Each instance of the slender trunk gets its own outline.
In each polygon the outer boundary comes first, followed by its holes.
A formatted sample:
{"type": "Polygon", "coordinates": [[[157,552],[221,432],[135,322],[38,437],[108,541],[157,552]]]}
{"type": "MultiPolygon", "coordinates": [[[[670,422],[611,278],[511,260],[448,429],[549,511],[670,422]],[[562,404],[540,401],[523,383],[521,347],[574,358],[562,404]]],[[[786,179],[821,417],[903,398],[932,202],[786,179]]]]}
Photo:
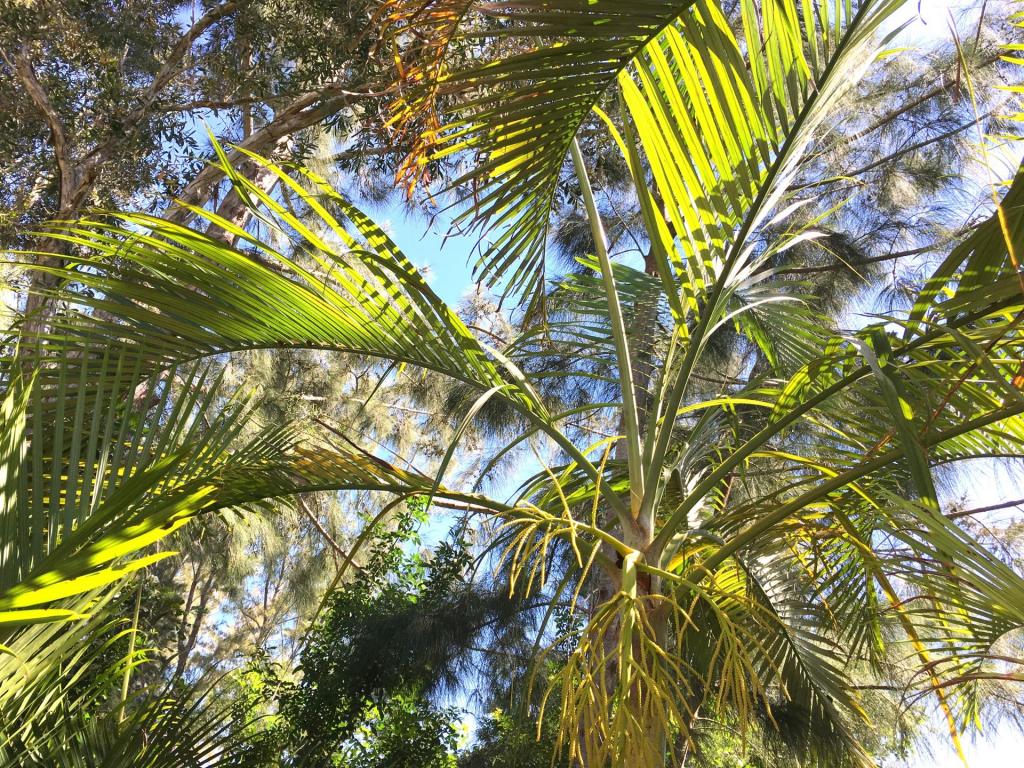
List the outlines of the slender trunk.
{"type": "MultiPolygon", "coordinates": [[[[215,573],[212,569],[199,591],[200,596],[195,615],[190,627],[188,627],[188,614],[183,619],[182,629],[189,628],[179,634],[178,651],[174,676],[177,679],[183,675],[187,666],[188,659],[195,647],[205,618],[211,591],[215,577],[215,573]]],[[[194,594],[198,580],[198,574],[190,590],[190,594],[194,594]]]]}
{"type": "MultiPolygon", "coordinates": [[[[658,302],[641,300],[631,308],[632,319],[627,330],[617,296],[610,295],[615,289],[603,226],[600,221],[578,147],[574,144],[573,158],[584,192],[592,232],[604,274],[613,334],[618,330],[624,337],[615,341],[622,388],[623,406],[619,417],[618,434],[627,436],[615,444],[615,462],[628,465],[631,482],[644,476],[640,449],[649,419],[650,391],[655,379],[654,347],[658,302]]],[[[602,524],[631,547],[644,552],[654,540],[653,523],[637,518],[639,507],[636,490],[631,487],[632,525],[616,525],[614,516],[608,513],[602,524]]],[[[668,635],[668,618],[644,598],[661,590],[660,581],[641,571],[635,574],[636,595],[643,609],[650,607],[650,620],[655,629],[657,642],[664,648],[668,635]]],[[[620,586],[604,571],[597,571],[592,596],[591,610],[613,598],[620,586]]],[[[649,734],[653,753],[665,756],[667,734],[653,722],[649,734]]],[[[620,641],[621,627],[617,625],[604,635],[605,658],[615,658],[615,649],[620,641]]],[[[617,665],[606,669],[607,685],[610,691],[620,684],[621,668],[617,665]]],[[[645,255],[645,273],[657,274],[653,251],[645,255]]],[[[599,768],[589,765],[585,753],[582,762],[584,768],[599,768]]]]}

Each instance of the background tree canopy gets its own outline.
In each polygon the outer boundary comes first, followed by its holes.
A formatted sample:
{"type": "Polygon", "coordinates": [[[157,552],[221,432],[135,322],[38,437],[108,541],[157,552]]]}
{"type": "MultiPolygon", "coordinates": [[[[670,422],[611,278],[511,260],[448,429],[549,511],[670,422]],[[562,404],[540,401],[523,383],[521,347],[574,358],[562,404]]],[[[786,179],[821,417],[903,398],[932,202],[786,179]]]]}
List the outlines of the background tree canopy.
{"type": "Polygon", "coordinates": [[[1024,592],[1017,497],[961,491],[988,471],[1014,489],[1024,437],[1024,279],[1024,169],[1019,138],[1023,9],[1018,2],[968,2],[940,22],[904,0],[376,1],[70,2],[23,0],[0,9],[0,219],[8,310],[0,372],[0,764],[14,766],[827,766],[897,764],[936,737],[961,754],[965,734],[1024,719],[1024,592]],[[426,240],[406,254],[364,207],[444,223],[471,254],[477,285],[458,306],[446,306],[417,264],[441,246],[426,240]]]}

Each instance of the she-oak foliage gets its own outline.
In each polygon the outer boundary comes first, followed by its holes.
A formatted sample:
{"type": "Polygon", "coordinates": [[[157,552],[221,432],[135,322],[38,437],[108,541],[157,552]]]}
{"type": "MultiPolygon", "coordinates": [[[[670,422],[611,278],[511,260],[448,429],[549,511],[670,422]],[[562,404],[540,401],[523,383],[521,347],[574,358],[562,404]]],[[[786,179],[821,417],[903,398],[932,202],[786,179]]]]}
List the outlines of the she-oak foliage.
{"type": "MultiPolygon", "coordinates": [[[[741,0],[737,25],[714,0],[626,2],[528,1],[486,6],[506,36],[558,42],[464,71],[446,71],[443,48],[472,2],[391,3],[394,35],[423,24],[393,125],[423,132],[408,174],[444,154],[473,152],[479,160],[456,186],[474,190],[466,216],[497,229],[483,270],[525,301],[538,301],[551,191],[568,156],[579,174],[597,251],[587,273],[566,283],[587,322],[493,347],[446,307],[384,232],[315,174],[250,155],[307,207],[302,217],[225,163],[225,170],[262,226],[288,236],[289,254],[238,228],[238,249],[157,217],[122,214],[67,223],[48,234],[72,244],[78,254],[50,298],[62,308],[37,349],[28,339],[5,368],[0,619],[9,629],[0,660],[1,747],[30,738],[65,701],[28,681],[74,667],[68,639],[113,582],[165,554],[146,549],[199,513],[257,507],[265,500],[313,489],[372,489],[460,505],[482,518],[515,595],[538,594],[546,582],[587,616],[567,661],[533,685],[550,692],[541,715],[558,719],[562,754],[590,766],[658,765],[686,750],[699,710],[730,711],[742,725],[759,712],[780,723],[787,708],[801,714],[792,741],[803,759],[824,765],[871,764],[851,725],[864,715],[860,690],[884,678],[885,649],[900,646],[916,667],[915,690],[932,691],[954,737],[976,718],[978,681],[997,674],[1020,680],[990,657],[996,641],[1024,625],[1024,580],[943,513],[932,479],[934,469],[978,457],[1019,457],[1024,430],[1024,399],[1020,385],[1024,171],[1003,188],[993,216],[970,231],[924,286],[908,315],[881,317],[858,332],[837,329],[802,296],[800,282],[773,280],[772,257],[814,238],[827,210],[798,225],[793,213],[815,204],[797,190],[802,158],[836,106],[875,57],[900,0],[741,0]],[[241,444],[234,439],[247,407],[206,402],[203,361],[228,352],[279,346],[359,353],[448,375],[477,392],[467,423],[490,401],[502,402],[523,420],[518,441],[541,436],[562,451],[561,465],[544,468],[508,503],[447,486],[444,479],[401,470],[374,456],[278,429],[241,444]],[[618,116],[600,112],[634,179],[655,269],[647,276],[611,260],[576,140],[577,129],[606,92],[614,95],[618,116]],[[586,445],[545,401],[543,379],[584,371],[614,385],[620,397],[583,407],[620,425],[620,433],[586,445]],[[712,385],[698,373],[716,331],[733,326],[761,349],[769,369],[712,385]],[[574,368],[553,372],[542,362],[569,349],[574,368]],[[641,299],[655,308],[653,324],[630,323],[641,299]],[[167,371],[183,372],[188,385],[172,400],[167,371]],[[194,414],[221,412],[201,429],[194,414]],[[611,589],[584,592],[595,579],[611,589]]],[[[231,230],[232,224],[198,209],[195,214],[231,230]]]]}

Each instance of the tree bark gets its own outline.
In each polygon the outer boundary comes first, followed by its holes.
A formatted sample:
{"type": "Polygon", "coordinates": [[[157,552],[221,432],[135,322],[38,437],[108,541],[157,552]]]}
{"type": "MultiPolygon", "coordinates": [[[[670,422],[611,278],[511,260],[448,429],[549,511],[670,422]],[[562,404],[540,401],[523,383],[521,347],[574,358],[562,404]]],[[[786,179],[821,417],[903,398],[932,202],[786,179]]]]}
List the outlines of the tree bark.
{"type": "MultiPolygon", "coordinates": [[[[48,126],[57,169],[58,201],[57,219],[61,220],[73,217],[84,198],[87,181],[80,166],[74,161],[70,142],[61,119],[37,76],[26,45],[13,55],[13,59],[4,57],[48,126]]],[[[33,271],[24,309],[26,317],[25,331],[31,338],[45,330],[46,321],[45,316],[49,303],[47,295],[58,284],[58,277],[50,271],[33,271]]],[[[64,265],[65,244],[55,238],[42,238],[37,247],[36,264],[47,270],[58,269],[64,265]]]]}
{"type": "MultiPolygon", "coordinates": [[[[211,223],[207,229],[207,235],[233,246],[238,241],[238,235],[233,232],[232,228],[243,229],[252,217],[252,213],[237,190],[232,186],[217,206],[216,215],[232,226],[228,228],[216,223],[211,223]]],[[[279,181],[277,175],[262,165],[249,160],[242,164],[238,172],[263,192],[270,193],[279,181]]],[[[287,154],[291,144],[290,136],[285,136],[278,140],[271,155],[271,159],[277,159],[287,154]]]]}
{"type": "Polygon", "coordinates": [[[199,600],[195,613],[195,618],[189,623],[189,614],[191,610],[191,603],[199,583],[199,574],[195,573],[193,582],[190,587],[189,598],[179,631],[177,654],[174,678],[179,678],[184,674],[189,658],[197,643],[204,619],[206,614],[211,591],[215,577],[215,573],[212,569],[199,590],[199,600]]]}

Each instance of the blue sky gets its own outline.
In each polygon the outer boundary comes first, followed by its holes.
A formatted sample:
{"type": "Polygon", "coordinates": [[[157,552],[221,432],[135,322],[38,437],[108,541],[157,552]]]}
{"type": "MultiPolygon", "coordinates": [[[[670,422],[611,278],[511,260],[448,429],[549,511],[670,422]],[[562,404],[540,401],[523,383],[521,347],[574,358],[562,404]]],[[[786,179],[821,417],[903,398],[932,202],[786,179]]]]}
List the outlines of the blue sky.
{"type": "Polygon", "coordinates": [[[409,214],[399,206],[393,205],[376,210],[368,210],[413,263],[422,271],[431,287],[449,305],[455,306],[466,293],[474,288],[471,261],[475,259],[474,246],[477,240],[471,236],[455,235],[445,238],[451,218],[443,215],[431,222],[426,216],[409,214]]]}

